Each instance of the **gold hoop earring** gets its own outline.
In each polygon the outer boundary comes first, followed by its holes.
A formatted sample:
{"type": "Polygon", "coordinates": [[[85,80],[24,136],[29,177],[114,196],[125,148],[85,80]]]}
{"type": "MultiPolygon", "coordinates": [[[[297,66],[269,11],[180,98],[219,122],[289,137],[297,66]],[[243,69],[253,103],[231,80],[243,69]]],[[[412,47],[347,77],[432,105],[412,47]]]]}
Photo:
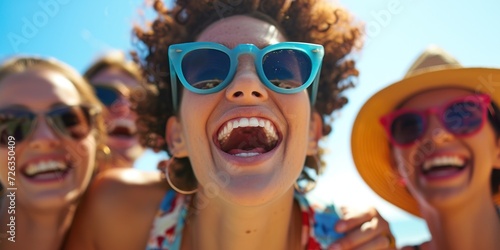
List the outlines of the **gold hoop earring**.
{"type": "Polygon", "coordinates": [[[175,159],[173,158],[172,158],[167,161],[167,165],[164,169],[164,174],[169,186],[177,192],[181,194],[188,195],[196,193],[198,190],[198,188],[189,191],[185,191],[178,188],[173,184],[169,176],[169,171],[171,164],[171,162],[175,159]]]}
{"type": "Polygon", "coordinates": [[[315,156],[308,156],[306,157],[305,166],[304,166],[301,174],[294,184],[294,186],[295,190],[302,194],[304,194],[312,190],[316,185],[317,180],[321,165],[321,161],[317,155],[313,155],[315,156]],[[314,171],[314,174],[313,174],[309,172],[314,171]],[[315,178],[311,177],[315,174],[315,178]],[[302,185],[298,183],[306,183],[302,185]]]}
{"type": "Polygon", "coordinates": [[[295,190],[302,194],[304,194],[312,190],[316,185],[316,181],[312,180],[308,180],[306,184],[302,186],[300,185],[299,184],[300,181],[306,181],[304,180],[308,178],[304,178],[301,180],[297,180],[294,184],[294,186],[295,190]]]}
{"type": "Polygon", "coordinates": [[[94,163],[93,175],[95,175],[102,170],[105,170],[111,162],[112,157],[111,154],[111,149],[106,145],[100,145],[96,150],[95,165],[94,163]]]}
{"type": "Polygon", "coordinates": [[[96,150],[96,160],[102,163],[108,163],[111,159],[111,149],[106,145],[99,145],[96,150]]]}

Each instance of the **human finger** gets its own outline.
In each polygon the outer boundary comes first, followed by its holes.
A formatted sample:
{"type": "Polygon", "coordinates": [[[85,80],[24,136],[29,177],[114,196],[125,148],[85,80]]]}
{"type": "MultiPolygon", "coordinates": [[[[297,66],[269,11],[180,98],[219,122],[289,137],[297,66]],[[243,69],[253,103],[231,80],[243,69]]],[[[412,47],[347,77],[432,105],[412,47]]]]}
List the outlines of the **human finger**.
{"type": "Polygon", "coordinates": [[[335,226],[336,231],[340,233],[345,233],[356,228],[358,228],[364,223],[368,222],[373,218],[379,216],[378,212],[375,208],[371,208],[365,211],[360,212],[350,209],[343,207],[341,211],[343,215],[341,219],[337,223],[335,226]]]}
{"type": "Polygon", "coordinates": [[[394,250],[396,249],[395,240],[394,236],[390,233],[384,233],[378,235],[370,240],[359,246],[352,248],[352,250],[394,250]]]}
{"type": "Polygon", "coordinates": [[[374,209],[370,209],[361,213],[351,213],[345,221],[346,222],[345,226],[350,229],[346,232],[343,238],[335,242],[336,248],[332,249],[356,249],[363,246],[372,247],[371,249],[386,249],[391,247],[395,248],[395,240],[390,230],[388,222],[374,209]]]}

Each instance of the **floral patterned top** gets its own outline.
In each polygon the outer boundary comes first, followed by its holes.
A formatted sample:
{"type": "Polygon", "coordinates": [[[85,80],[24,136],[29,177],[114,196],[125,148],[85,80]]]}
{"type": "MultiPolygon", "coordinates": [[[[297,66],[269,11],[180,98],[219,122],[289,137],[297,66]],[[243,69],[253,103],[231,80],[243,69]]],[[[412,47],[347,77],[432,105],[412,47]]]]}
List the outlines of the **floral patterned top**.
{"type": "MultiPolygon", "coordinates": [[[[182,234],[189,204],[191,199],[190,195],[185,195],[179,194],[170,189],[166,194],[162,202],[152,227],[147,245],[146,250],[179,250],[182,239],[182,234]]],[[[296,192],[294,196],[300,207],[302,216],[302,245],[304,249],[311,250],[317,250],[326,249],[328,245],[337,239],[343,236],[334,231],[334,225],[339,218],[333,206],[328,206],[324,211],[320,211],[310,206],[307,200],[303,195],[296,192]]]]}

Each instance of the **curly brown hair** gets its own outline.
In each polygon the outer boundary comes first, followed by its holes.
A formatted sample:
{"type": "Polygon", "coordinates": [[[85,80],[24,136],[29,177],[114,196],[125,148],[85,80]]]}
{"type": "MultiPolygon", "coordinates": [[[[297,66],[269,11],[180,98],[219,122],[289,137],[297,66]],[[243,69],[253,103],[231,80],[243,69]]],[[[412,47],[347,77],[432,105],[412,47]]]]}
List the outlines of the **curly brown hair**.
{"type": "MultiPolygon", "coordinates": [[[[322,134],[326,137],[331,131],[330,125],[332,112],[343,107],[347,102],[347,98],[341,95],[342,91],[354,86],[357,79],[358,73],[351,52],[361,48],[362,42],[361,24],[345,9],[332,3],[321,0],[205,0],[196,1],[190,0],[178,0],[172,9],[167,9],[161,0],[156,0],[153,5],[158,16],[147,28],[135,27],[134,32],[138,40],[135,58],[141,64],[147,81],[155,85],[157,92],[137,104],[139,134],[143,145],[158,150],[169,151],[164,141],[166,120],[175,113],[171,102],[167,101],[171,99],[168,47],[172,44],[195,41],[196,37],[209,25],[223,18],[235,15],[246,15],[261,19],[278,27],[287,39],[291,41],[314,43],[324,45],[325,52],[316,103],[314,107],[322,116],[324,122],[322,134]]],[[[321,173],[321,164],[316,164],[314,159],[306,159],[306,165],[321,173]]]]}

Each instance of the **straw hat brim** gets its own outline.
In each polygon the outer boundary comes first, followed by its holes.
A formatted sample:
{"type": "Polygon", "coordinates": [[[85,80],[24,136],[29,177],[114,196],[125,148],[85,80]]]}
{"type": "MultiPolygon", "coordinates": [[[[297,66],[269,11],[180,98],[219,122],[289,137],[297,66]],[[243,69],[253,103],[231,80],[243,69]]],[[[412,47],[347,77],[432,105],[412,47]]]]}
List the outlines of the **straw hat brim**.
{"type": "MultiPolygon", "coordinates": [[[[495,79],[500,86],[500,69],[484,68],[453,68],[423,73],[406,78],[383,89],[371,97],[360,110],[354,123],[351,138],[351,147],[354,162],[360,175],[373,191],[384,199],[402,209],[416,216],[420,216],[419,208],[417,203],[404,186],[398,183],[399,178],[394,172],[391,166],[391,155],[388,138],[383,127],[379,121],[380,117],[394,110],[401,102],[417,93],[427,90],[446,87],[464,88],[490,95],[495,103],[500,104],[500,88],[495,90],[495,79]]],[[[499,205],[500,195],[495,195],[494,199],[499,205]]]]}

